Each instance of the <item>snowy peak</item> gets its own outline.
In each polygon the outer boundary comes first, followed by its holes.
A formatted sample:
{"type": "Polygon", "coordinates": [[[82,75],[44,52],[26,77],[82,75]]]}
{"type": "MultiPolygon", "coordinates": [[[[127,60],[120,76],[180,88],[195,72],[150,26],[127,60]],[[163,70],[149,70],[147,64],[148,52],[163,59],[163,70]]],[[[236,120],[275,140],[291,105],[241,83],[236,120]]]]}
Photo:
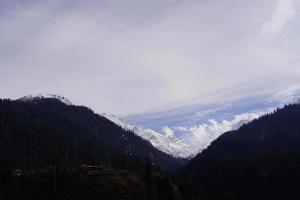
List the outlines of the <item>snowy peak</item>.
{"type": "Polygon", "coordinates": [[[37,95],[31,95],[25,96],[19,99],[18,100],[18,101],[29,102],[37,100],[46,99],[56,99],[63,103],[67,105],[73,105],[71,101],[64,97],[59,95],[51,94],[39,94],[37,95]]]}
{"type": "Polygon", "coordinates": [[[117,116],[104,113],[104,114],[101,115],[111,121],[125,130],[131,131],[138,136],[150,142],[155,148],[176,158],[190,158],[194,156],[195,154],[190,147],[190,145],[186,144],[175,136],[169,129],[165,128],[163,129],[164,134],[160,133],[157,132],[151,129],[144,129],[130,124],[117,117],[117,116]]]}

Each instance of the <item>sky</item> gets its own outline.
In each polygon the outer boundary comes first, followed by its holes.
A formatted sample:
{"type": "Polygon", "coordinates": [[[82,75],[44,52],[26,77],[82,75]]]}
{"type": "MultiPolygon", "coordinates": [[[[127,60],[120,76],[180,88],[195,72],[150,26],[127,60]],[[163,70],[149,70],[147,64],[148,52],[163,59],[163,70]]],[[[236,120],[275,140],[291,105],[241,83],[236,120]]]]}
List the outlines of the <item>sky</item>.
{"type": "Polygon", "coordinates": [[[264,112],[287,99],[293,98],[300,90],[300,39],[299,0],[255,0],[249,1],[231,0],[67,0],[0,0],[0,98],[10,98],[15,99],[29,94],[50,93],[61,95],[70,99],[74,104],[85,105],[100,113],[113,113],[140,125],[158,130],[174,126],[173,130],[199,130],[205,126],[211,127],[224,122],[227,128],[233,128],[224,120],[231,121],[246,113],[251,113],[249,118],[254,118],[255,114],[264,112]],[[209,112],[203,120],[193,121],[195,115],[200,115],[209,112]],[[224,116],[224,108],[230,109],[230,114],[224,116]],[[253,106],[246,109],[250,101],[253,106]]]}

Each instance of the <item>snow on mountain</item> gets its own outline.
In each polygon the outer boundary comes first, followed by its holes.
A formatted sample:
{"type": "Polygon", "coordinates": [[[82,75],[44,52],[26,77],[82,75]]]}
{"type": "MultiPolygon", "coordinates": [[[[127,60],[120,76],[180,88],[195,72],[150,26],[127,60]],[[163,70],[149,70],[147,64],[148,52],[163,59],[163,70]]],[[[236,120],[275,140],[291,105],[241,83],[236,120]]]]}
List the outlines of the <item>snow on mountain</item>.
{"type": "Polygon", "coordinates": [[[185,132],[188,137],[192,140],[190,143],[192,148],[200,152],[205,149],[215,140],[224,133],[230,131],[239,129],[242,126],[260,117],[265,114],[273,111],[273,108],[270,108],[263,111],[244,113],[236,115],[231,119],[223,120],[219,120],[212,118],[206,122],[192,126],[188,127],[180,126],[182,127],[174,127],[174,129],[180,131],[185,132]]]}
{"type": "MultiPolygon", "coordinates": [[[[151,129],[145,129],[131,124],[126,122],[118,117],[110,114],[103,114],[101,115],[111,121],[125,130],[131,131],[138,136],[149,142],[156,148],[161,151],[173,156],[177,158],[192,158],[208,146],[209,146],[211,142],[217,138],[225,132],[237,129],[244,124],[256,119],[262,115],[266,113],[270,112],[275,108],[270,108],[260,112],[256,112],[244,113],[236,115],[231,119],[225,120],[219,120],[212,118],[205,122],[191,126],[179,126],[163,127],[160,133],[151,129]],[[178,131],[184,134],[184,140],[177,138],[174,132],[178,133],[178,131]]],[[[35,96],[29,95],[18,99],[18,101],[25,101],[25,102],[38,100],[43,99],[56,99],[68,105],[73,105],[69,100],[64,97],[58,95],[50,94],[40,94],[35,96]]]]}
{"type": "Polygon", "coordinates": [[[116,116],[108,114],[103,114],[101,115],[113,122],[124,129],[131,131],[142,138],[148,141],[156,148],[166,153],[175,157],[182,158],[192,158],[200,152],[208,147],[210,143],[224,133],[228,131],[235,130],[247,123],[271,111],[267,111],[254,113],[245,113],[237,115],[231,120],[226,120],[218,121],[211,118],[208,123],[204,123],[190,127],[171,127],[173,128],[165,127],[162,128],[162,133],[159,133],[151,129],[144,129],[125,122],[121,119],[116,116]],[[188,142],[186,143],[175,136],[174,132],[179,130],[185,132],[188,139],[189,137],[192,142],[188,142]]]}
{"type": "Polygon", "coordinates": [[[172,131],[173,130],[166,128],[168,127],[163,128],[163,132],[166,134],[159,133],[151,129],[144,129],[130,124],[124,121],[116,116],[108,114],[104,113],[106,114],[102,114],[102,116],[113,122],[125,130],[131,131],[137,135],[145,140],[149,141],[154,147],[161,151],[173,156],[173,157],[180,158],[189,158],[194,157],[195,153],[190,146],[177,138],[176,137],[172,131]]]}
{"type": "Polygon", "coordinates": [[[59,95],[51,94],[40,94],[36,95],[31,95],[25,96],[17,100],[19,101],[28,102],[36,100],[45,99],[56,99],[68,105],[73,105],[71,101],[64,97],[59,95]]]}

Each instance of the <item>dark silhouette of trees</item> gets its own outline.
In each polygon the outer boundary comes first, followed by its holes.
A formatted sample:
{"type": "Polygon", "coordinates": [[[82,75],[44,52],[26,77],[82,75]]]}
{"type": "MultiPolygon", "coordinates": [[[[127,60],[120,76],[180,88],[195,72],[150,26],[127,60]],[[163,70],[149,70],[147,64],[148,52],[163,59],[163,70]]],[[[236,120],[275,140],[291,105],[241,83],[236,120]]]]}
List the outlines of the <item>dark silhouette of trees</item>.
{"type": "Polygon", "coordinates": [[[238,130],[225,133],[211,144],[208,148],[194,158],[182,169],[176,175],[178,183],[181,185],[181,189],[187,199],[273,199],[300,199],[300,104],[295,104],[286,106],[249,123],[243,126],[238,130]]]}
{"type": "MultiPolygon", "coordinates": [[[[151,179],[150,186],[152,194],[151,199],[159,199],[162,194],[158,187],[163,180],[164,174],[163,170],[155,170],[159,167],[169,173],[177,169],[183,164],[183,160],[176,159],[154,148],[149,142],[142,139],[130,131],[126,131],[105,118],[96,114],[91,110],[82,106],[69,106],[55,99],[38,99],[30,102],[0,100],[0,199],[20,199],[24,200],[41,199],[65,199],[79,200],[86,199],[145,199],[147,181],[151,179]],[[91,175],[81,170],[83,164],[96,167],[98,171],[91,175]],[[151,165],[144,159],[151,154],[151,165]],[[147,178],[143,176],[144,169],[148,169],[147,178]]],[[[169,194],[177,192],[176,187],[168,191],[168,196],[180,197],[179,193],[169,194]]]]}
{"type": "Polygon", "coordinates": [[[114,168],[125,169],[140,169],[144,158],[151,153],[156,164],[168,170],[172,170],[177,168],[181,165],[180,161],[154,148],[149,142],[142,139],[131,132],[124,130],[105,118],[96,114],[91,110],[82,106],[69,106],[54,99],[41,99],[31,102],[27,102],[4,100],[0,100],[0,168],[6,166],[12,169],[32,170],[54,165],[67,167],[78,166],[82,164],[102,165],[103,164],[114,168]]]}

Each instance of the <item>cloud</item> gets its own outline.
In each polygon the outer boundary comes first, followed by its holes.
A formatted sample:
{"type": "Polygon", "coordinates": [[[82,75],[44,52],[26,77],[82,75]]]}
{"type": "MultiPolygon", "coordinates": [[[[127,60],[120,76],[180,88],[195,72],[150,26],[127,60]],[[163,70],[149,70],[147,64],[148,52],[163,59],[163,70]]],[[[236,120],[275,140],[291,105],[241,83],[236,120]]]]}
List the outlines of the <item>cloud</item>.
{"type": "Polygon", "coordinates": [[[300,85],[294,85],[292,86],[287,88],[283,90],[278,92],[271,96],[270,101],[271,102],[276,102],[280,104],[281,106],[289,103],[298,102],[300,98],[300,85]]]}
{"type": "MultiPolygon", "coordinates": [[[[147,113],[167,110],[194,104],[225,104],[231,101],[268,93],[291,86],[290,80],[294,79],[299,82],[298,36],[292,36],[300,30],[297,26],[291,26],[292,31],[285,40],[275,41],[268,45],[261,44],[261,36],[254,31],[260,28],[270,7],[270,2],[258,0],[238,3],[234,0],[222,1],[136,0],[121,1],[117,0],[88,0],[84,2],[78,0],[30,1],[11,0],[5,2],[5,9],[0,9],[0,89],[2,98],[18,98],[28,94],[51,93],[64,95],[74,103],[86,105],[100,113],[107,112],[124,116],[136,113],[147,113]],[[16,5],[12,2],[22,2],[16,5]]],[[[200,109],[198,116],[205,114],[200,109]]]]}
{"type": "Polygon", "coordinates": [[[262,34],[265,35],[271,34],[275,34],[281,31],[291,19],[295,16],[296,12],[296,8],[294,6],[294,0],[279,0],[277,3],[276,7],[271,17],[270,21],[266,22],[263,26],[261,30],[262,34]]]}
{"type": "Polygon", "coordinates": [[[233,105],[229,103],[224,105],[218,106],[213,107],[215,108],[205,109],[201,111],[196,112],[193,117],[193,120],[195,120],[203,118],[209,115],[220,111],[233,105]]]}
{"type": "Polygon", "coordinates": [[[174,130],[186,132],[185,136],[185,140],[191,141],[190,142],[190,144],[195,151],[198,152],[201,150],[206,148],[210,143],[216,139],[221,135],[226,132],[233,130],[235,130],[242,126],[242,125],[251,121],[258,118],[264,114],[271,112],[275,109],[273,108],[268,108],[262,111],[257,111],[239,114],[234,116],[232,119],[219,121],[215,119],[210,119],[205,123],[189,127],[185,127],[181,126],[177,127],[172,127],[175,129],[174,130]]]}
{"type": "Polygon", "coordinates": [[[174,137],[175,135],[173,130],[167,126],[164,126],[161,131],[166,137],[174,137]]]}
{"type": "Polygon", "coordinates": [[[175,126],[173,127],[165,126],[161,129],[160,133],[154,131],[150,129],[142,129],[154,135],[150,137],[158,137],[162,138],[162,141],[167,141],[168,145],[165,146],[171,145],[175,150],[180,152],[184,152],[184,157],[191,157],[196,155],[202,150],[208,147],[213,140],[217,139],[221,135],[226,132],[237,129],[243,125],[267,113],[271,112],[275,109],[272,107],[264,109],[263,111],[257,111],[242,113],[234,116],[228,120],[218,120],[211,118],[207,122],[192,126],[175,126]],[[178,135],[178,131],[184,132],[184,135],[180,137],[178,135]]]}

